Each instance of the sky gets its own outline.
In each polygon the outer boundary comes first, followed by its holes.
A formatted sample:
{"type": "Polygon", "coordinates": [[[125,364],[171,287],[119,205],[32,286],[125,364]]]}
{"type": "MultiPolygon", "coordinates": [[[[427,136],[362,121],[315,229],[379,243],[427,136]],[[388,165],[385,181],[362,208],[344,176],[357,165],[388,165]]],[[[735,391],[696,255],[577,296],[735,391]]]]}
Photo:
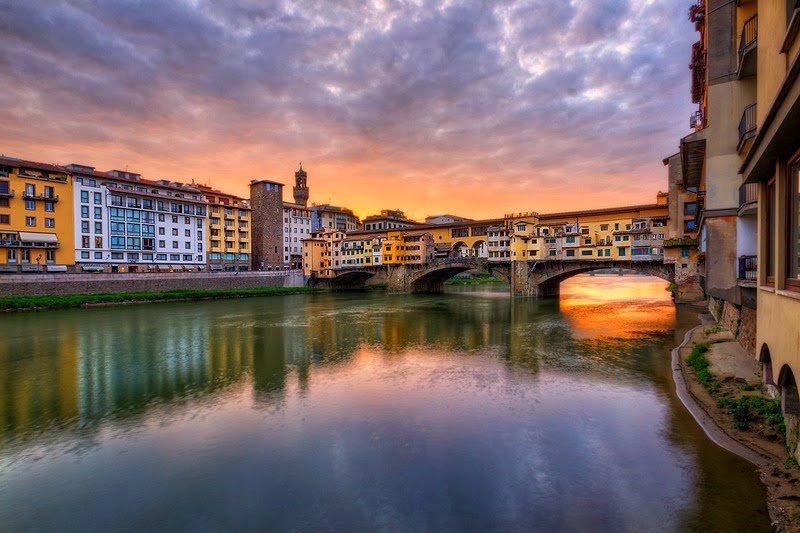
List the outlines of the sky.
{"type": "Polygon", "coordinates": [[[666,170],[660,160],[676,151],[680,137],[690,131],[689,52],[696,35],[686,15],[690,0],[548,0],[512,1],[402,0],[126,0],[112,1],[6,0],[0,3],[0,74],[0,153],[47,163],[82,163],[104,170],[128,168],[152,179],[194,180],[246,197],[250,180],[267,178],[291,184],[299,161],[308,172],[311,201],[347,206],[363,216],[388,208],[400,208],[416,218],[445,212],[479,219],[523,211],[550,212],[655,202],[656,191],[666,189],[666,170]]]}

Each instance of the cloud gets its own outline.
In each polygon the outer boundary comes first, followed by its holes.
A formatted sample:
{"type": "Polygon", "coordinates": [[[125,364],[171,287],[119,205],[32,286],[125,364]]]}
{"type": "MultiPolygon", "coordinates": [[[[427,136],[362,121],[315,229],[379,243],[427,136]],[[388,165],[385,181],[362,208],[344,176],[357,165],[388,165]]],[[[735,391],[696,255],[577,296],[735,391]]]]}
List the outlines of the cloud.
{"type": "Polygon", "coordinates": [[[685,20],[682,6],[668,0],[636,1],[618,0],[555,2],[382,0],[362,1],[258,1],[77,0],[10,2],[0,8],[0,103],[7,112],[0,126],[0,151],[33,159],[63,162],[81,161],[104,168],[127,165],[152,177],[197,178],[244,194],[250,178],[268,176],[288,181],[299,158],[309,168],[312,199],[349,204],[364,213],[384,206],[400,206],[418,215],[442,210],[486,217],[520,209],[557,210],[651,200],[666,180],[659,160],[675,149],[690,110],[687,61],[693,29],[685,20]]]}

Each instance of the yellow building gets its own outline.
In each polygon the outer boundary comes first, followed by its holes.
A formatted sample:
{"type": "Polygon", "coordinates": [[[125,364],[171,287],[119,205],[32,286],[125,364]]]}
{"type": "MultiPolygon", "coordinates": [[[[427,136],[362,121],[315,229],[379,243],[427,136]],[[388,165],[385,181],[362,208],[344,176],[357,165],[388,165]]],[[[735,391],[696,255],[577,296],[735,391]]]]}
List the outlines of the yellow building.
{"type": "Polygon", "coordinates": [[[426,264],[434,259],[434,243],[433,238],[429,232],[411,231],[389,231],[385,239],[382,244],[383,255],[382,260],[383,264],[388,265],[421,264],[426,264]]]}
{"type": "Polygon", "coordinates": [[[755,33],[745,40],[752,62],[757,90],[755,122],[752,126],[753,140],[746,146],[739,170],[746,185],[753,184],[757,187],[758,253],[756,284],[757,305],[756,354],[763,366],[763,374],[766,386],[781,398],[787,431],[787,442],[790,453],[800,460],[799,438],[800,404],[796,380],[800,367],[800,134],[800,6],[795,3],[775,2],[740,2],[754,13],[748,20],[755,21],[755,33]]]}
{"type": "Polygon", "coordinates": [[[330,278],[336,276],[336,269],[341,269],[342,257],[342,245],[346,235],[343,231],[332,229],[324,229],[310,233],[311,237],[302,240],[303,270],[305,276],[317,278],[330,278]]]}
{"type": "Polygon", "coordinates": [[[246,271],[250,269],[251,257],[251,214],[252,210],[247,200],[212,188],[208,186],[194,184],[204,195],[209,205],[206,234],[208,270],[213,271],[246,271]]]}
{"type": "Polygon", "coordinates": [[[73,198],[71,176],[63,167],[4,157],[0,157],[0,272],[63,272],[72,269],[75,263],[73,198]]]}

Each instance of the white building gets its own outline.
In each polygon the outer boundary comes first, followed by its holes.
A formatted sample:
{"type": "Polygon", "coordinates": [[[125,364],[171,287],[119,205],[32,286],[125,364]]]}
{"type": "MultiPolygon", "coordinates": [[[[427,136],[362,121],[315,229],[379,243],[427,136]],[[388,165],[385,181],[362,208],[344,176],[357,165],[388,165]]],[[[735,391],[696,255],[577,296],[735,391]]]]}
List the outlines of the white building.
{"type": "Polygon", "coordinates": [[[297,269],[302,268],[303,241],[311,237],[312,229],[312,214],[311,209],[300,204],[284,202],[283,207],[283,219],[284,267],[287,268],[297,269]]]}
{"type": "Polygon", "coordinates": [[[76,266],[79,270],[121,272],[204,270],[206,261],[205,238],[207,207],[203,194],[191,186],[165,180],[153,181],[142,179],[139,174],[123,171],[97,172],[93,167],[71,164],[67,168],[74,173],[75,237],[76,266]]]}

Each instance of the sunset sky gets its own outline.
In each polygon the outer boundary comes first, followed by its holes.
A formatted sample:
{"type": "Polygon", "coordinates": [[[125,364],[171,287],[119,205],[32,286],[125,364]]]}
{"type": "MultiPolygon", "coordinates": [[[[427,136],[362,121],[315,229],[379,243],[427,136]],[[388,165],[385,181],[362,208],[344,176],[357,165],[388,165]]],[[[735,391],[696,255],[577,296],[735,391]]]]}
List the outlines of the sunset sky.
{"type": "Polygon", "coordinates": [[[401,208],[416,217],[445,212],[476,218],[530,210],[546,212],[654,201],[657,189],[666,189],[666,173],[660,159],[675,152],[691,111],[688,62],[693,29],[686,16],[689,0],[457,1],[285,0],[97,1],[13,0],[0,4],[0,104],[5,113],[0,124],[0,153],[44,162],[89,164],[103,170],[126,167],[154,179],[197,180],[245,196],[250,179],[270,178],[290,184],[299,160],[308,172],[312,202],[329,202],[350,207],[363,216],[384,208],[401,208]]]}

